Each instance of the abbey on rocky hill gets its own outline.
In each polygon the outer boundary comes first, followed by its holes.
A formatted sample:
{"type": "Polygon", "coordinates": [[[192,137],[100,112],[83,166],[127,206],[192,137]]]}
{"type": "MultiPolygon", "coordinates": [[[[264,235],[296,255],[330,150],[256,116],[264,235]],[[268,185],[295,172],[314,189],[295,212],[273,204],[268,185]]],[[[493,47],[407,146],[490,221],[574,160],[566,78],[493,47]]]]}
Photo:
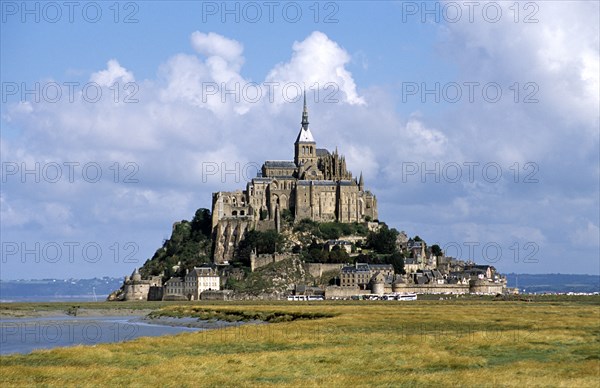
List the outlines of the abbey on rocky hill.
{"type": "Polygon", "coordinates": [[[271,229],[280,230],[282,213],[290,214],[297,221],[308,219],[319,222],[336,221],[344,223],[369,221],[378,219],[376,196],[364,189],[364,181],[361,173],[358,180],[347,170],[344,156],[338,154],[337,149],[332,153],[323,148],[319,149],[309,128],[308,113],[305,95],[300,131],[294,144],[294,161],[265,161],[259,175],[247,184],[246,190],[213,193],[212,208],[212,225],[215,244],[214,257],[215,264],[226,264],[232,259],[235,249],[247,230],[257,229],[263,231],[271,229]]]}

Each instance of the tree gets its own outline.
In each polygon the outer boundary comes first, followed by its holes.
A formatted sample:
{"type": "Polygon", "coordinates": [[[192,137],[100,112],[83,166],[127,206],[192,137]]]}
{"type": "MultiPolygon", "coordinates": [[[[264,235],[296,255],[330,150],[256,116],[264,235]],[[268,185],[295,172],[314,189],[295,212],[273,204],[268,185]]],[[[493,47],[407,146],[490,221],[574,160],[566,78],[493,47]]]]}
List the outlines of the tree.
{"type": "Polygon", "coordinates": [[[205,208],[201,208],[197,210],[191,223],[192,231],[196,233],[200,233],[202,235],[207,238],[211,238],[212,226],[212,219],[210,210],[205,208]]]}
{"type": "Polygon", "coordinates": [[[268,211],[264,209],[262,209],[259,214],[260,220],[264,220],[267,219],[268,215],[268,211]]]}
{"type": "Polygon", "coordinates": [[[284,240],[283,236],[279,234],[276,230],[269,230],[265,232],[257,232],[259,237],[256,245],[257,253],[271,253],[281,252],[285,241],[284,240]]]}
{"type": "Polygon", "coordinates": [[[307,218],[305,218],[301,220],[294,226],[294,231],[297,232],[309,232],[314,235],[318,232],[318,223],[307,218]]]}
{"type": "Polygon", "coordinates": [[[327,240],[334,240],[339,238],[342,234],[342,228],[339,223],[333,222],[329,222],[325,223],[321,223],[319,226],[319,230],[322,237],[327,240]]]}
{"type": "Polygon", "coordinates": [[[285,222],[290,225],[292,225],[294,221],[294,214],[291,210],[287,209],[283,209],[281,213],[281,219],[285,222]]]}
{"type": "Polygon", "coordinates": [[[172,275],[177,275],[172,271],[172,267],[180,261],[182,262],[181,271],[201,264],[207,262],[212,255],[212,242],[211,238],[212,226],[211,211],[202,207],[196,211],[194,217],[191,222],[186,220],[175,223],[171,235],[169,239],[165,239],[161,248],[157,249],[155,253],[151,259],[146,261],[140,272],[144,277],[164,273],[166,278],[172,275]]]}
{"type": "Polygon", "coordinates": [[[279,234],[276,230],[270,230],[263,232],[255,230],[251,230],[246,233],[243,239],[239,243],[236,254],[236,261],[240,262],[245,266],[250,266],[250,255],[254,249],[257,254],[271,254],[282,251],[285,242],[283,236],[279,234]]]}
{"type": "Polygon", "coordinates": [[[368,235],[367,240],[367,246],[374,250],[378,253],[383,254],[390,254],[396,252],[396,239],[399,233],[395,228],[389,229],[384,223],[377,232],[372,232],[368,235]]]}
{"type": "Polygon", "coordinates": [[[405,263],[404,260],[404,256],[402,253],[398,252],[394,252],[394,253],[387,257],[386,262],[387,264],[391,264],[394,268],[395,273],[404,274],[406,273],[404,267],[405,263]]]}
{"type": "Polygon", "coordinates": [[[374,264],[374,257],[368,254],[360,253],[359,255],[355,257],[355,262],[359,263],[363,263],[374,264]]]}
{"type": "Polygon", "coordinates": [[[345,263],[349,261],[349,255],[345,249],[340,248],[340,246],[334,246],[332,250],[329,253],[329,262],[332,263],[345,263]]]}
{"type": "Polygon", "coordinates": [[[443,251],[442,250],[438,244],[435,244],[431,246],[431,251],[434,256],[441,256],[443,255],[443,251]]]}

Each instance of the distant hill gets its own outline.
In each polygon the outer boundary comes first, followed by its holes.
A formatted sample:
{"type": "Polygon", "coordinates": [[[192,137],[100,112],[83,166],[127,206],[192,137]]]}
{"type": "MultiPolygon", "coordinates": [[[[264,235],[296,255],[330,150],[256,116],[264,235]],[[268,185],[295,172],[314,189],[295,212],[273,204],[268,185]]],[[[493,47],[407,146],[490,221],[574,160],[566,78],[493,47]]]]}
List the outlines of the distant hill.
{"type": "Polygon", "coordinates": [[[511,273],[507,275],[508,287],[518,287],[521,292],[525,289],[526,293],[553,293],[580,292],[585,293],[596,292],[600,292],[600,276],[594,275],[555,274],[517,274],[511,273]]]}
{"type": "Polygon", "coordinates": [[[13,301],[17,302],[22,301],[54,301],[69,300],[92,301],[96,299],[100,301],[105,299],[107,295],[115,289],[119,287],[122,282],[122,278],[118,278],[102,277],[104,278],[82,279],[52,279],[30,280],[22,280],[0,281],[0,301],[5,302],[13,301]],[[95,292],[96,298],[93,297],[95,292]]]}

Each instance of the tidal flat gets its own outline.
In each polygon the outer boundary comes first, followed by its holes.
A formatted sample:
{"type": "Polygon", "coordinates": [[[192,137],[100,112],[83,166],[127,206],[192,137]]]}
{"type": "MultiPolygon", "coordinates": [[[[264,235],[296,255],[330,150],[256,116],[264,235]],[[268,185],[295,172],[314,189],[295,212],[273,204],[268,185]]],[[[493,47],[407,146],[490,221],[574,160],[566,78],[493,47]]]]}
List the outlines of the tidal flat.
{"type": "MultiPolygon", "coordinates": [[[[155,311],[151,316],[171,319],[203,317],[209,319],[230,314],[240,320],[271,316],[270,324],[216,327],[212,330],[190,332],[169,336],[137,338],[127,342],[68,347],[0,357],[0,386],[98,386],[102,385],[221,386],[426,386],[513,387],[530,386],[597,387],[600,376],[600,296],[576,298],[539,298],[507,301],[484,298],[440,300],[419,300],[415,302],[355,301],[307,302],[211,302],[122,304],[119,308],[155,311]]],[[[98,303],[98,310],[110,311],[116,304],[98,303]]],[[[14,306],[23,313],[34,310],[33,306],[14,306]]],[[[92,310],[94,306],[83,305],[79,307],[92,310]]],[[[2,305],[3,312],[11,306],[2,305]]]]}

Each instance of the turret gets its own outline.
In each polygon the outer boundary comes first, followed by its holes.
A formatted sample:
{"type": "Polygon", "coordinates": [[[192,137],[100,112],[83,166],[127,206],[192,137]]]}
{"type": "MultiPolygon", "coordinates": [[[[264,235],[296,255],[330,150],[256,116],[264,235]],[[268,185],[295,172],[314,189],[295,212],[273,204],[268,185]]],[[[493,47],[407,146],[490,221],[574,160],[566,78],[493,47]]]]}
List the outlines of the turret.
{"type": "Polygon", "coordinates": [[[131,276],[131,281],[134,282],[140,282],[142,280],[138,268],[137,269],[136,267],[131,276]]]}

